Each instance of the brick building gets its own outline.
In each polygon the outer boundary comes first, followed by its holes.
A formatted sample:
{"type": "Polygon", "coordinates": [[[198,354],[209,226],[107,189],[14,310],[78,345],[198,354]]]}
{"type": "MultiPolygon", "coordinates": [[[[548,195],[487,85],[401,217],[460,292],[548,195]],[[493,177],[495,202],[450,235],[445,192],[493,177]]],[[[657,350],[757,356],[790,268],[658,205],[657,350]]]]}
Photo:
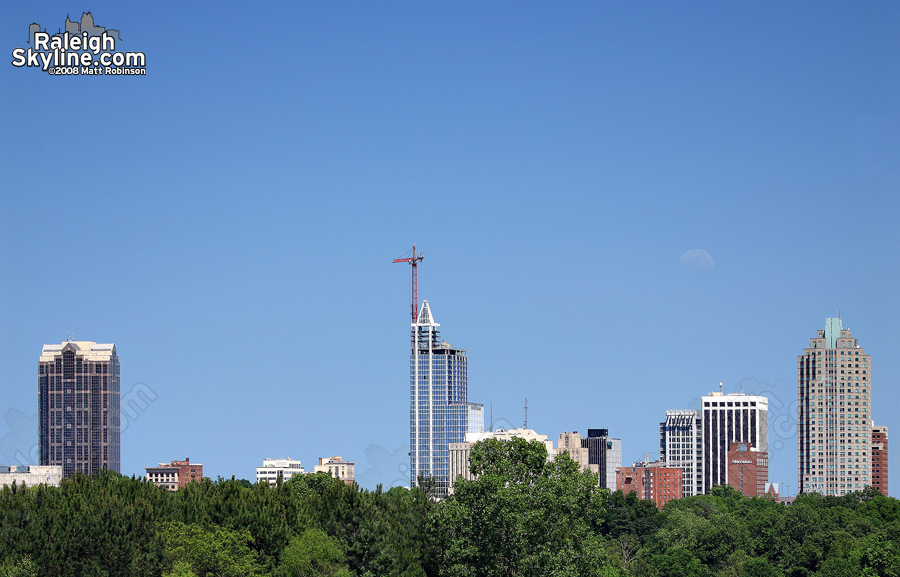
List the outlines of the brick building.
{"type": "Polygon", "coordinates": [[[174,491],[193,481],[200,481],[203,476],[203,465],[196,463],[190,463],[189,458],[182,461],[174,460],[169,463],[159,463],[157,467],[146,467],[146,480],[166,489],[172,491],[174,491]]]}
{"type": "Polygon", "coordinates": [[[652,500],[658,508],[662,508],[668,501],[682,498],[682,469],[677,467],[668,467],[663,463],[658,461],[651,463],[637,463],[632,467],[621,467],[616,470],[617,478],[616,488],[626,494],[636,492],[639,499],[652,500]]]}
{"type": "Polygon", "coordinates": [[[873,422],[872,429],[872,442],[871,446],[872,460],[872,485],[880,491],[883,495],[888,496],[888,428],[885,426],[875,426],[873,422]]]}
{"type": "Polygon", "coordinates": [[[768,482],[768,452],[757,451],[751,446],[745,443],[731,443],[727,454],[728,480],[729,485],[746,496],[752,497],[765,495],[768,482]]]}

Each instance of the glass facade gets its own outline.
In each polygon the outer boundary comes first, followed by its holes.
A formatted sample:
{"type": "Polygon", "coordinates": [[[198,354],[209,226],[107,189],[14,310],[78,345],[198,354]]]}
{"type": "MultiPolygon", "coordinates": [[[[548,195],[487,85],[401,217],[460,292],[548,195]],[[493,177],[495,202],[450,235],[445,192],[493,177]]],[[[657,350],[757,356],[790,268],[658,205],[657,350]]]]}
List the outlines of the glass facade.
{"type": "Polygon", "coordinates": [[[89,474],[100,470],[120,471],[120,368],[114,344],[99,344],[88,341],[68,341],[58,345],[45,345],[39,363],[38,373],[39,435],[40,465],[62,465],[64,478],[79,473],[89,474]]]}
{"type": "Polygon", "coordinates": [[[463,442],[468,428],[468,416],[473,409],[467,401],[467,358],[465,350],[455,348],[442,340],[426,299],[423,303],[416,323],[412,327],[412,341],[410,361],[410,486],[415,487],[420,485],[420,481],[433,480],[435,496],[446,496],[450,485],[449,444],[463,442]]]}

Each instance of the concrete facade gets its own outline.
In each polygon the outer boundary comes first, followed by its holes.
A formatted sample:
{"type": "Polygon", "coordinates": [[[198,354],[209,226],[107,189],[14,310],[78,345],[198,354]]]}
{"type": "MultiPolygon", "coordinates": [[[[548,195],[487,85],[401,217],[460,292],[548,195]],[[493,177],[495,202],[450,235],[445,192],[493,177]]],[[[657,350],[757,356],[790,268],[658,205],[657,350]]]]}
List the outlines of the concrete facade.
{"type": "Polygon", "coordinates": [[[355,465],[353,462],[345,461],[339,456],[318,458],[318,464],[314,468],[314,472],[325,472],[332,476],[342,480],[345,484],[350,485],[355,482],[355,465]]]}
{"type": "Polygon", "coordinates": [[[873,483],[871,467],[873,435],[871,425],[871,358],[852,335],[850,330],[844,329],[840,318],[827,318],[824,329],[819,329],[798,359],[798,492],[816,492],[826,495],[841,496],[851,492],[860,491],[873,483]]]}
{"type": "Polygon", "coordinates": [[[702,484],[699,491],[707,495],[712,487],[729,483],[728,452],[732,443],[744,443],[758,451],[768,453],[768,401],[767,397],[737,393],[730,393],[714,392],[701,398],[701,428],[702,484]]]}
{"type": "Polygon", "coordinates": [[[279,481],[286,482],[295,475],[305,474],[307,472],[303,468],[300,460],[294,460],[289,457],[282,459],[274,459],[264,458],[262,467],[256,468],[256,483],[266,483],[272,486],[277,485],[279,481]]]}
{"type": "Polygon", "coordinates": [[[700,413],[694,410],[666,410],[666,420],[660,423],[660,460],[665,462],[667,466],[680,468],[682,472],[682,492],[685,497],[700,494],[703,481],[702,465],[703,461],[702,452],[702,423],[700,413]]]}
{"type": "Polygon", "coordinates": [[[26,465],[14,465],[12,466],[0,466],[0,486],[4,485],[11,486],[15,481],[16,487],[27,486],[32,486],[43,484],[50,486],[59,486],[63,475],[63,467],[59,465],[44,466],[26,465]]]}

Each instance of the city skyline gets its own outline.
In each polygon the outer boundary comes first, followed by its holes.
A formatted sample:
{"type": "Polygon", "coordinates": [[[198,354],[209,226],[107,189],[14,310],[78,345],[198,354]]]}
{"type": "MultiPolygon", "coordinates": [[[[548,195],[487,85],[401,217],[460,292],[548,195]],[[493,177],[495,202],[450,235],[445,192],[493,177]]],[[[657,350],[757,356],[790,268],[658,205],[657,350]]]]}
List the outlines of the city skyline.
{"type": "Polygon", "coordinates": [[[115,343],[122,362],[122,473],[141,475],[147,465],[190,457],[205,464],[205,475],[252,479],[263,458],[290,455],[307,463],[333,453],[356,463],[356,478],[366,487],[409,484],[408,359],[410,309],[409,270],[392,262],[414,243],[428,255],[418,270],[419,295],[427,295],[453,344],[468,350],[468,392],[506,430],[523,425],[523,400],[528,397],[528,427],[550,434],[601,426],[622,440],[624,464],[658,448],[658,424],[667,409],[700,409],[700,397],[724,382],[724,391],[761,394],[770,399],[770,480],[797,492],[797,356],[824,318],[840,316],[876,362],[873,420],[899,431],[900,312],[895,295],[899,283],[900,130],[897,28],[900,6],[893,4],[620,5],[591,3],[456,6],[295,3],[242,10],[163,2],[150,8],[101,0],[84,7],[51,0],[8,5],[0,28],[9,48],[24,46],[31,22],[54,29],[89,9],[96,23],[121,31],[121,49],[146,53],[146,77],[59,77],[3,64],[3,183],[0,198],[0,386],[0,461],[38,460],[35,358],[43,344],[60,342],[68,329],[80,338],[115,343]]]}

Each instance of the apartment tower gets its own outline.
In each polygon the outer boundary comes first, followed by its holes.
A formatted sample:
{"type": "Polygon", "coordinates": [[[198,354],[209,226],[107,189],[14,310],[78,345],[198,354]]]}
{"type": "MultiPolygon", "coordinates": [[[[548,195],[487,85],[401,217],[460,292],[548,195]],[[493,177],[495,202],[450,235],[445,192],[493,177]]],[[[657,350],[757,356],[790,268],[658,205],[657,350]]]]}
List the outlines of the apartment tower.
{"type": "MultiPolygon", "coordinates": [[[[466,351],[454,347],[441,339],[438,329],[440,325],[434,321],[428,301],[424,299],[416,321],[412,325],[412,335],[410,365],[410,483],[412,487],[420,486],[420,480],[433,482],[433,494],[438,497],[447,496],[450,485],[449,444],[464,442],[470,413],[476,409],[469,405],[467,397],[467,360],[466,351]]],[[[483,405],[481,411],[481,428],[483,428],[483,405]]]]}
{"type": "Polygon", "coordinates": [[[680,468],[682,472],[682,493],[684,497],[700,494],[703,482],[702,465],[702,423],[700,413],[694,410],[666,410],[666,420],[660,423],[660,460],[665,462],[667,466],[680,468]]]}
{"type": "Polygon", "coordinates": [[[798,358],[798,482],[799,492],[816,492],[826,495],[841,495],[861,490],[872,484],[871,469],[871,369],[870,358],[847,329],[843,329],[841,318],[827,318],[824,330],[820,329],[798,358]]]}
{"type": "Polygon", "coordinates": [[[38,374],[39,434],[40,465],[62,465],[64,477],[68,478],[78,473],[90,474],[96,471],[109,470],[120,472],[120,365],[114,344],[100,344],[89,341],[66,341],[60,344],[44,345],[39,361],[38,374]]]}

